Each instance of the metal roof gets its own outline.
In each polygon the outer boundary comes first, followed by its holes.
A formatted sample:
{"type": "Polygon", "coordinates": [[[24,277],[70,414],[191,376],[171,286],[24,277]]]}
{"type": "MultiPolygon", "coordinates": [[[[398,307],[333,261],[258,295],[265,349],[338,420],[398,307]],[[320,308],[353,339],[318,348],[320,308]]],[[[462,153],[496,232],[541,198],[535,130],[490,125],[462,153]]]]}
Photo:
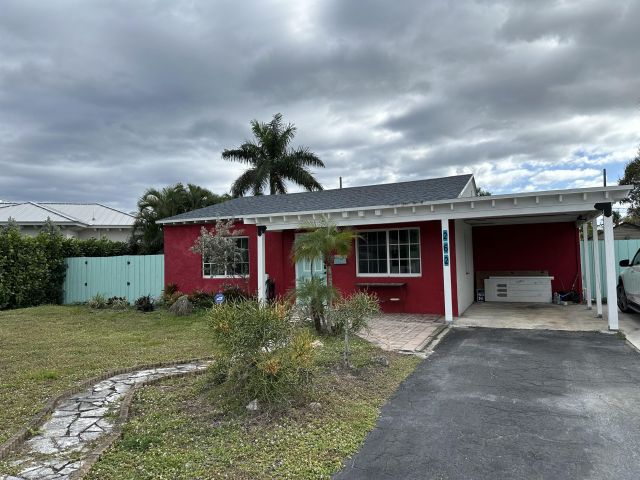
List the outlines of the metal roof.
{"type": "Polygon", "coordinates": [[[132,226],[135,220],[134,216],[104,205],[96,203],[74,203],[24,202],[25,203],[0,204],[0,223],[7,223],[10,217],[20,224],[43,224],[48,218],[56,224],[69,224],[96,227],[127,227],[132,226]]]}
{"type": "Polygon", "coordinates": [[[294,212],[321,211],[341,209],[367,207],[381,205],[401,205],[458,198],[472,178],[472,174],[404,182],[337,189],[276,195],[247,196],[234,199],[218,204],[191,211],[162,220],[158,223],[172,223],[195,220],[263,215],[294,212]]]}

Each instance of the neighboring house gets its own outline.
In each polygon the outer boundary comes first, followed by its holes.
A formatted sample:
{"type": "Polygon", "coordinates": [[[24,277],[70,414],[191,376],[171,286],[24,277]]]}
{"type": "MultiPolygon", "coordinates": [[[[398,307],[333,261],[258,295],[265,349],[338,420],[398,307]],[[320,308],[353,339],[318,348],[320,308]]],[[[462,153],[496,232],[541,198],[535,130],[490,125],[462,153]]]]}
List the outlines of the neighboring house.
{"type": "MultiPolygon", "coordinates": [[[[294,264],[291,259],[292,244],[303,223],[325,216],[338,225],[356,229],[358,234],[352,254],[346,259],[334,259],[333,277],[335,286],[345,293],[365,289],[378,294],[384,311],[441,314],[448,321],[463,313],[474,301],[479,279],[487,276],[529,274],[546,275],[553,291],[582,290],[578,228],[605,213],[606,251],[614,252],[610,204],[625,198],[631,187],[615,186],[478,196],[473,174],[443,178],[311,192],[238,198],[162,220],[164,225],[165,283],[175,283],[183,293],[199,289],[214,291],[232,280],[190,250],[203,225],[210,229],[217,218],[231,218],[242,232],[237,242],[246,248],[245,264],[238,268],[248,269],[248,286],[261,298],[265,298],[265,281],[267,277],[274,282],[276,295],[284,295],[310,274],[310,265],[294,264]]],[[[607,285],[610,298],[615,298],[616,281],[613,257],[606,255],[607,285]]],[[[609,302],[609,322],[617,327],[616,302],[609,302]]]]}
{"type": "MultiPolygon", "coordinates": [[[[613,228],[615,240],[636,240],[640,239],[640,226],[632,223],[626,222],[622,222],[613,228]]],[[[598,232],[599,239],[603,239],[603,232],[598,232]]]]}
{"type": "Polygon", "coordinates": [[[17,203],[3,202],[0,206],[0,225],[6,225],[11,218],[19,225],[22,233],[33,236],[37,234],[48,219],[60,228],[63,235],[80,239],[97,238],[105,238],[116,241],[127,241],[132,231],[135,218],[134,216],[111,207],[96,203],[65,203],[21,202],[17,203]]]}

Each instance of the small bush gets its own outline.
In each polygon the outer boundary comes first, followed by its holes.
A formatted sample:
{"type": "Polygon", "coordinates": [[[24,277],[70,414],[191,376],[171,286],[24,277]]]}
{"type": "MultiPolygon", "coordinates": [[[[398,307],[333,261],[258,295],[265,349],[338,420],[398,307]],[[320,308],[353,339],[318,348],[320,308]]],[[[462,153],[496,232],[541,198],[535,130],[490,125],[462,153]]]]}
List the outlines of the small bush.
{"type": "Polygon", "coordinates": [[[141,296],[135,301],[135,305],[138,310],[145,312],[152,312],[155,308],[155,304],[154,300],[151,296],[147,295],[148,296],[141,296]]]}
{"type": "Polygon", "coordinates": [[[165,285],[165,287],[163,293],[164,296],[170,296],[179,291],[178,285],[175,283],[169,283],[165,285]]]}
{"type": "Polygon", "coordinates": [[[222,287],[222,292],[225,297],[225,302],[240,302],[248,300],[251,298],[251,295],[244,289],[241,286],[232,284],[224,284],[222,287]]]}
{"type": "Polygon", "coordinates": [[[184,295],[179,298],[170,306],[169,311],[174,314],[178,316],[187,316],[193,312],[194,306],[187,296],[184,295]]]}
{"type": "Polygon", "coordinates": [[[331,318],[332,328],[332,333],[336,335],[344,335],[345,325],[348,325],[350,333],[356,333],[366,328],[368,324],[367,318],[380,312],[379,302],[376,296],[363,292],[359,292],[350,296],[341,298],[337,300],[329,314],[331,318]]]}
{"type": "Polygon", "coordinates": [[[210,308],[213,306],[214,302],[213,294],[205,292],[200,290],[197,290],[188,296],[189,301],[192,303],[195,308],[210,308]]]}
{"type": "Polygon", "coordinates": [[[181,291],[177,291],[173,293],[172,294],[163,296],[163,300],[166,306],[169,307],[175,303],[178,299],[184,295],[181,291]]]}
{"type": "Polygon", "coordinates": [[[105,296],[99,293],[98,293],[90,299],[87,303],[88,306],[93,309],[104,309],[109,307],[108,302],[105,296]]]}
{"type": "Polygon", "coordinates": [[[124,297],[119,297],[113,296],[115,297],[110,297],[107,301],[107,305],[111,308],[115,310],[123,310],[128,308],[129,304],[128,300],[124,297]]]}
{"type": "Polygon", "coordinates": [[[292,321],[291,306],[284,303],[277,303],[270,305],[263,305],[255,301],[232,302],[214,306],[211,313],[211,322],[214,341],[217,347],[219,368],[215,368],[215,378],[226,384],[233,400],[241,405],[245,405],[256,398],[260,405],[272,408],[293,402],[310,384],[314,353],[312,345],[313,338],[307,330],[301,328],[292,321]]]}

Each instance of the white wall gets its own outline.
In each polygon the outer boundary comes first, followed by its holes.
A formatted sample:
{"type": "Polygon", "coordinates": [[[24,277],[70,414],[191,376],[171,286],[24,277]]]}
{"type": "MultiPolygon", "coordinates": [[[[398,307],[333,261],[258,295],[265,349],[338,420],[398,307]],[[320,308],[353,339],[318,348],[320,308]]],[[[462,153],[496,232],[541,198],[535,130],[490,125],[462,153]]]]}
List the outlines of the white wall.
{"type": "Polygon", "coordinates": [[[456,277],[457,287],[458,315],[461,315],[474,301],[475,296],[474,291],[473,241],[472,234],[472,227],[461,220],[455,220],[456,277]]]}

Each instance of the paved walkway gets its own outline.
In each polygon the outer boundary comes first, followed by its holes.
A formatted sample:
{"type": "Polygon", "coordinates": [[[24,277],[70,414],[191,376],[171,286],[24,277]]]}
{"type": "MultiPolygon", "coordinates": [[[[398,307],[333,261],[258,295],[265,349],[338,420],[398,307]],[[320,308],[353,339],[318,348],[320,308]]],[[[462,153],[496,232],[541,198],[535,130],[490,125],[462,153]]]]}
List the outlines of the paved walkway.
{"type": "Polygon", "coordinates": [[[369,329],[362,331],[358,335],[385,350],[392,351],[415,352],[420,351],[428,341],[444,324],[441,317],[437,315],[407,314],[383,314],[369,319],[369,329]]]}
{"type": "Polygon", "coordinates": [[[15,459],[10,462],[12,466],[20,468],[17,476],[0,476],[1,480],[29,480],[33,479],[52,480],[65,480],[82,467],[84,458],[90,453],[97,440],[112,431],[115,418],[108,413],[118,413],[120,404],[123,398],[135,385],[157,379],[204,369],[211,362],[195,362],[166,367],[149,369],[114,376],[98,383],[89,389],[73,396],[58,405],[48,421],[43,425],[38,435],[29,439],[21,450],[14,455],[15,459]]]}
{"type": "Polygon", "coordinates": [[[593,332],[529,331],[501,329],[453,328],[434,351],[401,386],[393,398],[383,407],[375,429],[368,436],[362,448],[335,477],[336,480],[416,479],[603,479],[636,480],[640,469],[640,355],[616,335],[593,332]]]}

